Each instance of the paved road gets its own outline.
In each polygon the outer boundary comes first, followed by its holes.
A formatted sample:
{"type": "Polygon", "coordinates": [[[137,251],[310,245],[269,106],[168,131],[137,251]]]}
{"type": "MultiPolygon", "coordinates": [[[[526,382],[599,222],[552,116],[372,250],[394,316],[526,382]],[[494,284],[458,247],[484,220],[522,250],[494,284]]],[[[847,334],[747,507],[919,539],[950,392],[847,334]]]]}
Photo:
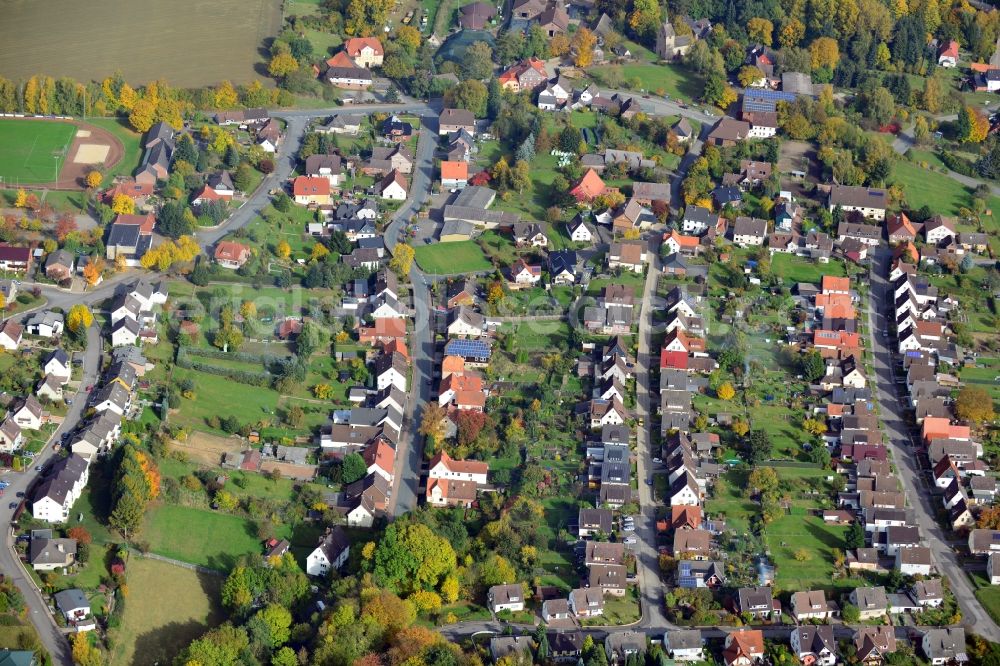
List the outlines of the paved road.
{"type": "Polygon", "coordinates": [[[260,186],[239,209],[234,212],[223,224],[209,230],[199,231],[194,235],[203,249],[213,245],[227,234],[248,224],[258,216],[271,200],[270,191],[284,187],[296,165],[296,157],[310,120],[345,114],[368,114],[377,112],[430,114],[430,107],[422,102],[396,105],[347,106],[310,110],[273,110],[271,115],[286,120],[287,124],[284,138],[279,145],[275,160],[275,170],[264,178],[260,186]]]}
{"type": "MultiPolygon", "coordinates": [[[[52,655],[55,664],[72,665],[69,644],[55,623],[42,596],[34,584],[25,574],[13,550],[9,531],[6,533],[4,546],[0,550],[0,570],[17,585],[23,596],[28,610],[27,614],[47,651],[52,655]]],[[[98,378],[100,354],[102,349],[100,331],[95,325],[87,330],[87,348],[84,354],[83,373],[80,382],[80,389],[74,397],[64,420],[50,438],[50,442],[35,459],[35,465],[45,467],[56,454],[51,443],[59,441],[63,433],[71,432],[82,419],[87,397],[86,386],[95,384],[98,378]]],[[[0,505],[0,523],[8,526],[13,514],[9,506],[18,492],[26,492],[38,474],[33,467],[23,472],[5,474],[2,479],[10,484],[0,505]]]]}
{"type": "Polygon", "coordinates": [[[871,295],[868,308],[870,345],[873,352],[875,372],[875,391],[893,460],[903,485],[908,505],[913,508],[924,542],[930,547],[938,570],[946,576],[962,610],[964,624],[976,633],[991,641],[1000,641],[1000,629],[975,597],[972,586],[955,552],[949,545],[950,535],[941,528],[936,520],[938,505],[934,497],[927,491],[926,472],[922,472],[915,454],[914,442],[895,378],[893,366],[894,359],[886,339],[880,334],[888,328],[889,314],[894,306],[887,277],[892,253],[883,246],[876,255],[870,270],[871,295]]]}
{"type": "Polygon", "coordinates": [[[653,301],[659,277],[658,257],[655,253],[648,269],[641,301],[643,305],[638,326],[638,346],[635,369],[637,400],[637,415],[643,425],[637,428],[637,470],[639,489],[640,516],[636,522],[638,542],[635,549],[642,616],[639,627],[652,627],[658,630],[672,626],[667,622],[664,610],[663,586],[660,577],[657,546],[656,517],[657,504],[654,500],[651,486],[646,483],[652,476],[652,457],[659,457],[659,452],[652,450],[654,416],[656,409],[651,382],[651,360],[655,355],[651,354],[653,301]]]}
{"type": "MultiPolygon", "coordinates": [[[[413,299],[414,331],[409,343],[413,370],[403,430],[397,447],[395,473],[396,482],[390,510],[391,515],[398,516],[416,508],[422,459],[422,447],[417,431],[425,405],[431,398],[434,355],[434,336],[431,327],[433,313],[428,279],[414,261],[409,274],[413,299]]],[[[405,224],[420,208],[428,196],[433,182],[434,154],[437,144],[437,121],[433,111],[426,107],[422,112],[415,167],[411,179],[410,196],[391,221],[385,232],[386,247],[392,252],[400,240],[400,234],[405,224]]]]}

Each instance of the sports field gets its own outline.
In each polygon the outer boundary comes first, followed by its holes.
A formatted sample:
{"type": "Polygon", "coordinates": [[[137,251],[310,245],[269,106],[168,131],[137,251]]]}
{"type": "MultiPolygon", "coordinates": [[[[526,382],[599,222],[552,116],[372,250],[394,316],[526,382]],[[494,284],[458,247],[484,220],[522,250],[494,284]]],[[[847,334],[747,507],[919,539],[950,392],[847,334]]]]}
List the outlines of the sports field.
{"type": "Polygon", "coordinates": [[[47,121],[16,119],[0,119],[0,175],[5,186],[13,187],[20,183],[32,184],[54,181],[67,157],[67,150],[72,142],[77,128],[73,124],[47,121]]]}
{"type": "Polygon", "coordinates": [[[79,81],[100,80],[119,70],[133,87],[159,78],[174,86],[191,87],[216,84],[225,79],[239,84],[262,78],[258,66],[263,62],[259,52],[267,38],[275,36],[280,26],[281,10],[279,0],[220,0],[210,3],[193,0],[150,0],[138,3],[127,0],[98,0],[84,4],[73,0],[48,0],[44,2],[27,2],[23,0],[0,0],[0,75],[13,79],[24,79],[33,75],[70,76],[79,81]]]}

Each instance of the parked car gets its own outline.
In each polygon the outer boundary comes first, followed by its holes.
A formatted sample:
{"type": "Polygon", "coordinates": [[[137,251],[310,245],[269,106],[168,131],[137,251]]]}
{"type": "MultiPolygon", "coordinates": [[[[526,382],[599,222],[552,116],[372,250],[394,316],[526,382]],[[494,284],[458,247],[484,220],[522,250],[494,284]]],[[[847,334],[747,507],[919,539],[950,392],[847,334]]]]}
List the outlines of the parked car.
{"type": "Polygon", "coordinates": [[[637,539],[634,535],[630,535],[623,539],[623,544],[628,545],[634,545],[637,543],[637,539]]]}

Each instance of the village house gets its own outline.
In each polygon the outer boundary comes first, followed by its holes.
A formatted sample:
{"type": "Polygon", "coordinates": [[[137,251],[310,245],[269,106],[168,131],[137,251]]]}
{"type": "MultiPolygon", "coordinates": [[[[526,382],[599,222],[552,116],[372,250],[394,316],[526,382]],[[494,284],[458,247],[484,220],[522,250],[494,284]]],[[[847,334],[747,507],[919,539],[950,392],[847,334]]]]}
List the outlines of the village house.
{"type": "Polygon", "coordinates": [[[357,66],[366,68],[383,66],[384,49],[380,41],[377,37],[353,37],[348,39],[344,43],[344,51],[354,62],[357,66]]]}
{"type": "Polygon", "coordinates": [[[754,666],[763,660],[765,654],[763,633],[759,630],[740,629],[726,634],[722,656],[726,666],[754,666]]]}
{"type": "Polygon", "coordinates": [[[837,662],[838,650],[832,627],[828,625],[812,626],[807,625],[794,628],[791,633],[790,644],[793,654],[799,659],[800,663],[815,666],[834,666],[837,662]]]}
{"type": "Polygon", "coordinates": [[[336,571],[343,567],[349,557],[350,543],[345,532],[338,525],[327,530],[325,534],[320,537],[318,545],[307,557],[305,570],[308,576],[325,576],[331,571],[336,571]]]}
{"type": "Polygon", "coordinates": [[[251,258],[251,248],[241,243],[233,241],[221,241],[215,245],[214,256],[216,263],[225,268],[236,270],[242,267],[251,258]]]}
{"type": "Polygon", "coordinates": [[[881,221],[885,216],[885,212],[888,205],[888,196],[886,191],[881,189],[855,186],[833,185],[828,198],[828,208],[831,213],[839,207],[846,213],[857,212],[865,217],[881,221]]]}

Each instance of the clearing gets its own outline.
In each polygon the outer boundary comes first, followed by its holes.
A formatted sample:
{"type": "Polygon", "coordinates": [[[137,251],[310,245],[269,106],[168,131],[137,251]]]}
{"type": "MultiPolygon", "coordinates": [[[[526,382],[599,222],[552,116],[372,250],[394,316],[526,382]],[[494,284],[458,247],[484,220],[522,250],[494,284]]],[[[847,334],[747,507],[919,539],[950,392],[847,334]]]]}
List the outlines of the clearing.
{"type": "Polygon", "coordinates": [[[117,666],[151,666],[157,663],[170,663],[180,649],[209,629],[221,623],[223,615],[218,604],[223,578],[199,573],[163,562],[132,556],[128,565],[127,582],[129,589],[124,617],[110,662],[117,666]],[[169,579],[170,585],[162,584],[169,579]]]}
{"type": "Polygon", "coordinates": [[[15,80],[41,74],[68,76],[80,81],[101,80],[119,69],[128,82],[135,86],[160,78],[175,86],[192,87],[217,84],[226,78],[238,84],[262,78],[255,66],[262,62],[259,51],[267,38],[274,36],[280,28],[281,5],[270,0],[223,0],[209,4],[192,0],[154,0],[137,5],[123,0],[88,4],[67,0],[52,0],[44,3],[22,2],[4,3],[4,19],[0,24],[0,60],[5,66],[4,75],[15,80]],[[38,26],[45,26],[45,39],[39,39],[38,26]]]}
{"type": "Polygon", "coordinates": [[[431,245],[418,246],[414,247],[416,263],[426,272],[434,274],[457,274],[478,272],[491,270],[492,266],[486,259],[479,245],[473,241],[458,241],[460,242],[438,243],[431,245]]]}
{"type": "Polygon", "coordinates": [[[58,179],[58,174],[67,156],[67,150],[74,138],[77,129],[73,124],[40,120],[8,119],[0,119],[0,179],[4,183],[10,185],[50,182],[58,179]]]}

